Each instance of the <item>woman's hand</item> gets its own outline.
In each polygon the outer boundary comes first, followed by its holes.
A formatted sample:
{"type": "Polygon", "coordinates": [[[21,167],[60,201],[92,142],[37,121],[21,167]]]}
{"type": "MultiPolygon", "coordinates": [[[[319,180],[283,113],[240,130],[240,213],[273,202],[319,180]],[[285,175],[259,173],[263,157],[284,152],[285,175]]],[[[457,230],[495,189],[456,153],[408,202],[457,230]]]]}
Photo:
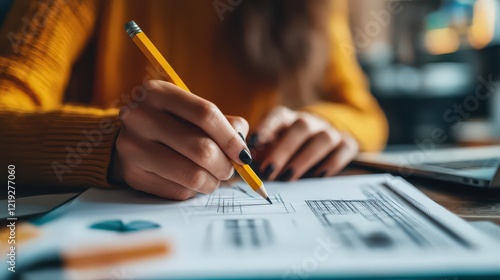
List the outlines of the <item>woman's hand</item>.
{"type": "Polygon", "coordinates": [[[293,111],[283,107],[277,107],[267,116],[248,140],[249,145],[254,156],[254,160],[263,180],[276,180],[289,181],[298,179],[305,175],[316,177],[331,176],[341,171],[346,165],[350,163],[357,154],[359,149],[357,141],[346,133],[338,131],[323,119],[311,113],[293,111]]]}
{"type": "Polygon", "coordinates": [[[121,115],[122,127],[116,141],[114,157],[111,167],[111,179],[116,182],[124,182],[133,188],[167,198],[184,201],[198,193],[210,193],[217,189],[221,181],[228,180],[234,172],[230,158],[239,164],[248,164],[252,160],[242,136],[248,133],[248,124],[243,118],[224,116],[214,104],[164,81],[150,81],[146,84],[147,92],[146,99],[141,102],[125,116],[121,115]]]}

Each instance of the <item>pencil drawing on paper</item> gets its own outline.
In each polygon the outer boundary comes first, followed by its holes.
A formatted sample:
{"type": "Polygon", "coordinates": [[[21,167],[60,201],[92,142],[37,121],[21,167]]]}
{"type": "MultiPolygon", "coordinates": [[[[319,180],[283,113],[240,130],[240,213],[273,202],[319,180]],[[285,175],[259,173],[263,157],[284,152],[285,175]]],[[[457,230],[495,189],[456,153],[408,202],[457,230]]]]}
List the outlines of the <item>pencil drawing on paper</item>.
{"type": "Polygon", "coordinates": [[[295,209],[292,204],[285,202],[282,198],[280,194],[270,194],[269,197],[273,204],[269,204],[261,199],[260,197],[255,197],[234,188],[227,189],[220,189],[210,195],[204,205],[196,206],[184,206],[180,208],[185,214],[192,215],[237,215],[260,214],[281,214],[294,213],[295,209]]]}
{"type": "Polygon", "coordinates": [[[269,219],[257,218],[242,219],[231,219],[215,220],[211,222],[207,228],[207,234],[206,245],[208,250],[225,248],[242,250],[240,249],[257,249],[264,248],[269,245],[273,244],[273,234],[269,219]]]}
{"type": "Polygon", "coordinates": [[[421,249],[434,248],[442,248],[450,245],[447,236],[428,223],[424,223],[421,219],[415,217],[416,213],[410,213],[408,207],[403,207],[400,202],[384,192],[379,188],[368,186],[363,189],[365,198],[352,200],[336,199],[306,200],[307,205],[325,227],[335,234],[346,248],[377,248],[394,249],[404,244],[414,246],[421,249]]]}

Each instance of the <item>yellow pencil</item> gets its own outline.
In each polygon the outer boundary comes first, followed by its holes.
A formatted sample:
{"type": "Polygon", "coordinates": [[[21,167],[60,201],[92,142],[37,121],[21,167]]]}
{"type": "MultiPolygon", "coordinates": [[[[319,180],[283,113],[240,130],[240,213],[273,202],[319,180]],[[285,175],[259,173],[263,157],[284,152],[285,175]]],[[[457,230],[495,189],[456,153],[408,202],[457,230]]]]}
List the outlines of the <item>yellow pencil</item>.
{"type": "MultiPolygon", "coordinates": [[[[125,30],[139,48],[153,65],[158,68],[158,71],[164,71],[171,80],[172,83],[185,90],[191,92],[174,70],[149,39],[134,21],[131,21],[125,24],[125,30]]],[[[271,200],[269,198],[263,183],[251,168],[249,165],[240,165],[231,160],[235,170],[239,173],[242,178],[253,190],[272,204],[271,200]]]]}

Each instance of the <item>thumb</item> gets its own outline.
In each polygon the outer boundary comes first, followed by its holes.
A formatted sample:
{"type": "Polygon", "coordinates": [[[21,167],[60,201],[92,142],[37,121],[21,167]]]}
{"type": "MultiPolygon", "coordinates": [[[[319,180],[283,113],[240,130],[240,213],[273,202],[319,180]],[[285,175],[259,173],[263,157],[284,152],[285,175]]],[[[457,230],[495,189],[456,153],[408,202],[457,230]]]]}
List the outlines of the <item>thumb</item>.
{"type": "Polygon", "coordinates": [[[254,133],[250,136],[249,143],[251,146],[262,145],[272,142],[275,140],[280,132],[287,127],[288,127],[296,121],[298,117],[296,112],[282,106],[280,106],[273,109],[264,119],[258,126],[254,133]]]}
{"type": "Polygon", "coordinates": [[[225,115],[227,116],[225,116],[231,125],[235,130],[243,138],[244,142],[249,132],[249,125],[247,121],[243,118],[238,116],[225,115]]]}

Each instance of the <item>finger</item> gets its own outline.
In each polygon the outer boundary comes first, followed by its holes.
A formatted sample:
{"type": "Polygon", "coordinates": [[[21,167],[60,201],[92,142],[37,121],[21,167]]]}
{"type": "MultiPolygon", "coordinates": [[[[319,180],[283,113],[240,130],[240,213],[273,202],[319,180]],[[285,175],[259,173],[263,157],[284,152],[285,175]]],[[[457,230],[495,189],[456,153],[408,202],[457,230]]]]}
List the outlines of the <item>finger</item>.
{"type": "Polygon", "coordinates": [[[168,147],[158,143],[148,140],[140,138],[130,133],[125,137],[119,138],[116,143],[117,147],[123,153],[134,155],[133,159],[127,158],[121,159],[124,166],[124,177],[126,182],[133,179],[130,174],[138,168],[154,173],[165,179],[172,181],[191,190],[207,194],[212,192],[219,187],[220,181],[203,168],[199,166],[187,158],[168,147]]]}
{"type": "Polygon", "coordinates": [[[266,117],[257,127],[253,134],[250,136],[249,141],[250,146],[254,147],[258,147],[260,145],[264,145],[273,141],[276,139],[280,131],[289,126],[297,120],[297,114],[293,111],[285,107],[280,106],[272,110],[266,117]]]}
{"type": "Polygon", "coordinates": [[[226,117],[229,122],[234,129],[238,134],[242,134],[240,135],[244,140],[247,136],[249,131],[249,125],[247,121],[244,118],[237,116],[226,115],[226,117]]]}
{"type": "Polygon", "coordinates": [[[331,130],[327,131],[323,131],[317,134],[306,143],[297,153],[284,168],[282,174],[286,174],[290,177],[288,181],[296,180],[300,178],[309,170],[319,162],[328,156],[341,142],[341,135],[335,130],[331,130]],[[287,174],[292,174],[291,176],[287,174]]]}
{"type": "Polygon", "coordinates": [[[220,148],[205,132],[189,123],[183,122],[169,114],[163,112],[151,110],[147,111],[137,108],[134,113],[135,117],[128,121],[130,125],[137,127],[142,132],[141,136],[168,146],[189,159],[209,172],[215,177],[220,180],[227,180],[233,173],[233,167],[227,156],[220,148]]]}
{"type": "Polygon", "coordinates": [[[181,89],[170,83],[156,80],[148,81],[148,83],[146,87],[156,94],[152,94],[150,100],[151,104],[157,108],[171,113],[197,126],[207,133],[217,144],[223,150],[226,155],[239,164],[250,164],[252,159],[245,142],[241,138],[233,128],[229,122],[216,105],[195,95],[181,89]]]}
{"type": "MultiPolygon", "coordinates": [[[[300,118],[295,121],[272,146],[269,153],[262,162],[264,178],[270,180],[275,180],[279,173],[280,175],[285,165],[302,146],[306,141],[318,132],[320,128],[313,125],[305,118],[300,118]],[[274,171],[270,172],[267,170],[270,166],[274,167],[274,171]]],[[[293,174],[282,174],[286,177],[293,174]]]]}
{"type": "Polygon", "coordinates": [[[335,175],[341,171],[354,159],[358,152],[359,148],[357,141],[349,136],[344,136],[341,142],[338,146],[318,167],[315,172],[315,177],[322,177],[331,176],[335,175]]]}
{"type": "Polygon", "coordinates": [[[186,200],[194,196],[198,193],[169,180],[165,179],[154,173],[138,168],[136,172],[132,172],[132,175],[128,183],[128,185],[137,190],[143,191],[154,195],[169,199],[176,200],[186,200]]]}

